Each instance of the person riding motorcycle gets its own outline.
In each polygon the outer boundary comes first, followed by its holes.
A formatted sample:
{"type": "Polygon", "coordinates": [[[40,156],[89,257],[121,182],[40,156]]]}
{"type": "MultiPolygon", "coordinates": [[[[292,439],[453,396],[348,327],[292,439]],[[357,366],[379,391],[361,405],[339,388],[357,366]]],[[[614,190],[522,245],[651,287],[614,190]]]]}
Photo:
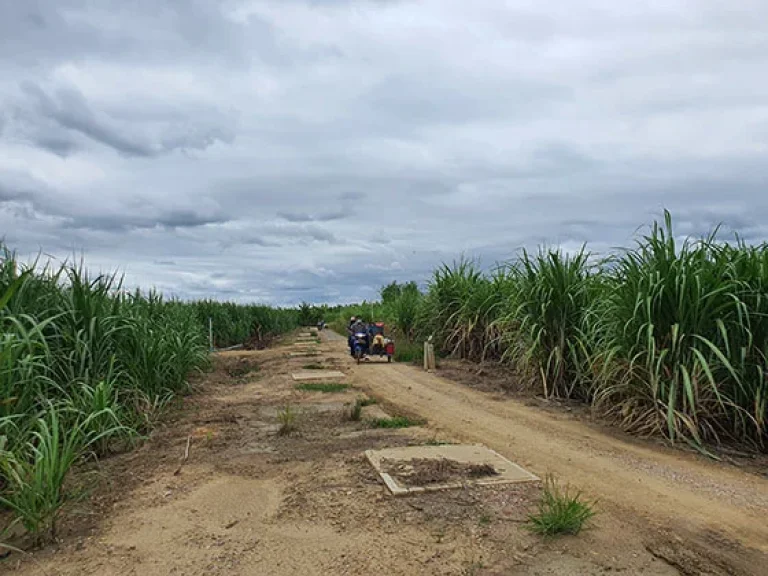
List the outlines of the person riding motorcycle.
{"type": "Polygon", "coordinates": [[[366,348],[367,349],[370,339],[366,325],[362,320],[363,319],[353,317],[348,328],[349,335],[348,340],[351,355],[354,356],[355,348],[355,335],[359,333],[365,334],[366,348]]]}

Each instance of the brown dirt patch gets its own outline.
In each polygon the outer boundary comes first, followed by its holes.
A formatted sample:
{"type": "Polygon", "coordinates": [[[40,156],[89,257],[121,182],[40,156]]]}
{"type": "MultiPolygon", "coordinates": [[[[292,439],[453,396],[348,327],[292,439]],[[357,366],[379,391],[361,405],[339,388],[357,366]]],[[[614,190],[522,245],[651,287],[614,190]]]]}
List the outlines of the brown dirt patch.
{"type": "Polygon", "coordinates": [[[406,486],[423,486],[427,485],[460,482],[472,479],[494,476],[499,474],[490,464],[463,463],[445,458],[438,459],[418,458],[406,462],[386,459],[382,461],[382,470],[406,486]]]}

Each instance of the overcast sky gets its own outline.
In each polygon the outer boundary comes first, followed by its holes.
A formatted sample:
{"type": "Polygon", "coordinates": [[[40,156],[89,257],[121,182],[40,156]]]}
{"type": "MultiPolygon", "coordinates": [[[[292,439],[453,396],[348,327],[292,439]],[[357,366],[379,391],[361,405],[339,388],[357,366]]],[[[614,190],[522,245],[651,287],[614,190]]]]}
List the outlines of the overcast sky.
{"type": "Polygon", "coordinates": [[[720,221],[754,242],[768,239],[768,8],[766,0],[663,0],[628,2],[613,0],[358,0],[138,0],[0,0],[0,237],[21,254],[83,255],[92,269],[124,271],[128,281],[180,296],[283,303],[357,300],[374,297],[380,285],[392,280],[427,279],[433,266],[463,255],[480,257],[485,265],[513,257],[519,248],[545,242],[573,249],[586,241],[596,251],[630,243],[636,230],[669,207],[681,233],[701,234],[720,221]]]}

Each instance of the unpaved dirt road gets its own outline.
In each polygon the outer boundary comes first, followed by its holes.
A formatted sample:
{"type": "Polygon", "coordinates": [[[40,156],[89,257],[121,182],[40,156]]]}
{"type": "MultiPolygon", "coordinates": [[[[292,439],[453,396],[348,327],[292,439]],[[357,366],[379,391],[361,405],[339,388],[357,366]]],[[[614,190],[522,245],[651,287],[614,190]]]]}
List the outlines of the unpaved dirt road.
{"type": "MultiPolygon", "coordinates": [[[[415,367],[395,364],[353,365],[338,338],[329,333],[315,358],[292,357],[290,341],[274,350],[220,354],[214,371],[197,379],[195,393],[140,449],[102,461],[98,470],[102,479],[91,499],[71,509],[60,527],[61,540],[26,557],[15,553],[0,563],[0,574],[61,576],[102,575],[361,575],[383,573],[394,575],[594,575],[612,573],[661,575],[763,575],[768,564],[768,480],[690,455],[607,434],[563,414],[554,414],[424,373],[415,367]],[[395,498],[389,494],[362,455],[365,449],[429,443],[436,441],[481,442],[541,476],[551,472],[597,501],[598,515],[579,536],[545,540],[524,529],[527,514],[534,510],[541,488],[536,484],[464,489],[395,498]],[[299,390],[290,375],[310,363],[345,372],[348,390],[326,393],[299,390]],[[428,420],[425,426],[397,430],[373,429],[364,419],[376,415],[418,415],[428,420]],[[348,419],[350,403],[364,395],[380,400],[359,422],[348,419]],[[296,432],[280,436],[280,414],[289,403],[296,414],[296,432]],[[176,474],[189,438],[190,458],[176,474]]],[[[73,480],[93,479],[84,469],[73,480]]]]}
{"type": "Polygon", "coordinates": [[[666,449],[594,430],[582,422],[471,389],[439,377],[402,364],[364,365],[354,367],[353,373],[369,392],[428,420],[430,428],[461,441],[483,443],[542,477],[550,472],[582,489],[586,495],[599,501],[602,511],[615,518],[631,522],[646,541],[649,549],[675,562],[700,558],[700,570],[712,565],[731,570],[768,574],[768,478],[672,449],[666,449]]]}

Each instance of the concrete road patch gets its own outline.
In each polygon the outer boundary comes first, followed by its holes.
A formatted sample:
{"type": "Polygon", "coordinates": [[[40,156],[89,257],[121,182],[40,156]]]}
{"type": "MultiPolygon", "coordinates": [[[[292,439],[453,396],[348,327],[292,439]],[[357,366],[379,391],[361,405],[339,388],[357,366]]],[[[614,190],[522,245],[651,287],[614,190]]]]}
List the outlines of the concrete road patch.
{"type": "Polygon", "coordinates": [[[327,370],[309,370],[293,373],[292,376],[293,380],[297,381],[320,380],[335,379],[344,378],[345,374],[339,371],[327,370]]]}
{"type": "Polygon", "coordinates": [[[365,455],[393,495],[399,495],[456,488],[460,488],[466,485],[495,485],[537,481],[539,478],[489,448],[478,445],[444,445],[440,446],[412,446],[366,451],[365,455]],[[429,460],[439,461],[444,459],[465,465],[491,465],[497,474],[475,478],[468,478],[440,483],[417,485],[407,485],[396,477],[386,472],[383,465],[384,461],[401,463],[406,467],[410,461],[429,460]]]}

